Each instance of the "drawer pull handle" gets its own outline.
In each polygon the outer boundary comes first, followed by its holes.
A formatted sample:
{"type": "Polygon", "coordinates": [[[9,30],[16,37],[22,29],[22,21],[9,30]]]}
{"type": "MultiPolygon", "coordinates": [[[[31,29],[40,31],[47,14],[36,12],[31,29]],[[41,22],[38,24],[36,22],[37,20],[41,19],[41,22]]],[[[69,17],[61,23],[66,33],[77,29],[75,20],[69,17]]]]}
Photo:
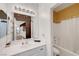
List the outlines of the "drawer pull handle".
{"type": "Polygon", "coordinates": [[[42,50],[43,50],[43,48],[39,49],[42,50]]]}

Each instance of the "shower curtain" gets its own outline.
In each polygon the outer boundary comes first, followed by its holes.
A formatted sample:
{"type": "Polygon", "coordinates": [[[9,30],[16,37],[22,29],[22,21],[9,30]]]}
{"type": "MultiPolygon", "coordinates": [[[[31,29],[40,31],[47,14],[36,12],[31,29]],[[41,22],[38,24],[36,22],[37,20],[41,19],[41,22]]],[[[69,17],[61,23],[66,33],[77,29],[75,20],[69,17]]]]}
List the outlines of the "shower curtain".
{"type": "Polygon", "coordinates": [[[75,53],[79,54],[79,17],[75,17],[73,18],[64,20],[60,23],[58,24],[54,24],[56,28],[54,28],[55,32],[55,36],[57,36],[57,44],[65,49],[66,49],[75,53]]]}

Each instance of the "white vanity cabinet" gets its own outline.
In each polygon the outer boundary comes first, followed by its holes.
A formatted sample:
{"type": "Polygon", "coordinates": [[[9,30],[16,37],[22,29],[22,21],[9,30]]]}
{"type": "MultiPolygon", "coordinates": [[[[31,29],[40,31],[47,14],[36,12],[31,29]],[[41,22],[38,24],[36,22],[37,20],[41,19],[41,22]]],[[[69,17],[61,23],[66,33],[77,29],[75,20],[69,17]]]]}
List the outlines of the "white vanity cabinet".
{"type": "Polygon", "coordinates": [[[46,45],[42,46],[41,46],[27,51],[25,51],[21,53],[14,55],[15,56],[46,56],[47,54],[46,45]]]}

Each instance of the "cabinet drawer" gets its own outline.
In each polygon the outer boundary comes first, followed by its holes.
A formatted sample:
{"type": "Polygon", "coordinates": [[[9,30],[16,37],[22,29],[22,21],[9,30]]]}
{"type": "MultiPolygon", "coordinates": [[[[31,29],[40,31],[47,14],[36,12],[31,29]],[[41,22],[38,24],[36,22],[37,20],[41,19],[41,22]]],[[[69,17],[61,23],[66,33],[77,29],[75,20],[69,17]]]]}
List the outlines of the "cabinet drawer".
{"type": "Polygon", "coordinates": [[[15,55],[16,56],[43,56],[47,55],[46,51],[47,53],[46,48],[46,46],[44,46],[46,45],[42,46],[29,50],[15,55]]]}

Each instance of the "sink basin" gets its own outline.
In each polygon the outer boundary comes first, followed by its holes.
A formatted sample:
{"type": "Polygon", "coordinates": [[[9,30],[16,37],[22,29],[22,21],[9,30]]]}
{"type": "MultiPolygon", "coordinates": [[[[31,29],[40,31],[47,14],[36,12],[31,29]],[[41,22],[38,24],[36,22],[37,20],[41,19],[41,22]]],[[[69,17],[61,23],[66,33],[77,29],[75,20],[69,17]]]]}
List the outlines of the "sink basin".
{"type": "Polygon", "coordinates": [[[21,45],[29,43],[24,40],[16,40],[12,42],[11,43],[12,46],[18,45],[16,46],[23,46],[21,45]]]}

